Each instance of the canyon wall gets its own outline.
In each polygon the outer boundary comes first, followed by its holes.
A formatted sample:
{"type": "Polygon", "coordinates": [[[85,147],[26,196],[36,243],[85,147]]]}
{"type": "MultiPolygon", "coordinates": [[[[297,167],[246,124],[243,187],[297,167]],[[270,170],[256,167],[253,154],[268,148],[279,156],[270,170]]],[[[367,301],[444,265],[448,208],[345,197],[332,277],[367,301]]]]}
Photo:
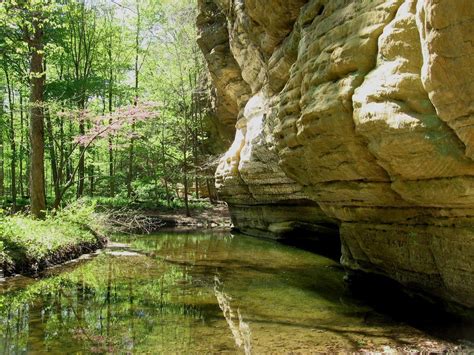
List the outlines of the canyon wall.
{"type": "Polygon", "coordinates": [[[386,275],[407,286],[468,307],[474,307],[474,41],[474,0],[198,0],[200,13],[198,18],[199,44],[205,56],[215,92],[214,108],[223,135],[234,134],[234,140],[221,160],[216,173],[217,186],[221,197],[228,202],[235,226],[248,234],[278,238],[290,233],[297,238],[301,230],[335,239],[334,230],[339,230],[342,246],[342,263],[350,269],[386,275]]]}

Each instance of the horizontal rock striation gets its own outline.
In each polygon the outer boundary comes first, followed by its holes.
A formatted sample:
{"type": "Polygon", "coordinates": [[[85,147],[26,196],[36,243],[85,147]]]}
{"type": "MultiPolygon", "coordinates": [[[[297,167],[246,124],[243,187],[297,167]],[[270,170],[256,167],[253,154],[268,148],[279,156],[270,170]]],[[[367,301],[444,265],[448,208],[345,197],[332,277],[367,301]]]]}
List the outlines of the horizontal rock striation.
{"type": "Polygon", "coordinates": [[[474,0],[294,0],[282,1],[252,0],[200,0],[200,45],[205,55],[215,90],[217,116],[227,128],[235,126],[235,139],[218,165],[216,180],[221,197],[229,203],[234,224],[244,232],[255,235],[281,237],[301,228],[323,234],[334,228],[339,229],[342,246],[342,263],[349,268],[386,275],[405,285],[468,307],[474,307],[474,74],[474,0]]]}

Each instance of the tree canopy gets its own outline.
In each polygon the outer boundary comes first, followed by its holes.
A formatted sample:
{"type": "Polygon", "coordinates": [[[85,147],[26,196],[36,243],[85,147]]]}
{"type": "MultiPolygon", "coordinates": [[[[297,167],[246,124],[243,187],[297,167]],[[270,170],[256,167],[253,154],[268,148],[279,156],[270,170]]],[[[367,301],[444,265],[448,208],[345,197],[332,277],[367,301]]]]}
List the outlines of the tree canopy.
{"type": "Polygon", "coordinates": [[[190,0],[90,0],[7,0],[0,3],[0,130],[0,201],[13,212],[29,206],[34,216],[41,217],[46,209],[59,207],[67,202],[86,195],[125,201],[162,201],[169,205],[180,199],[187,207],[189,196],[209,195],[211,183],[205,167],[208,157],[203,146],[207,138],[204,106],[198,93],[202,77],[203,61],[196,45],[196,31],[193,19],[196,15],[195,3],[190,0]]]}

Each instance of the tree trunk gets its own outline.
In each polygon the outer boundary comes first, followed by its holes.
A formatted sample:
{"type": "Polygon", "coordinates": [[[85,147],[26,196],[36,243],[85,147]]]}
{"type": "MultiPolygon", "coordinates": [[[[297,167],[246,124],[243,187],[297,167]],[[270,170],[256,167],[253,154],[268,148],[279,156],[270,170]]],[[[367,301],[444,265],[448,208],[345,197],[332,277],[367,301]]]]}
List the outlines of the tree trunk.
{"type": "MultiPolygon", "coordinates": [[[[80,149],[80,156],[78,174],[78,182],[77,197],[79,198],[83,195],[84,191],[85,166],[85,153],[84,148],[81,144],[80,149]]],[[[85,124],[84,119],[85,118],[81,117],[79,123],[79,133],[82,137],[85,133],[85,124]]],[[[82,116],[85,105],[86,104],[82,101],[79,105],[80,111],[80,115],[82,116]]]]}
{"type": "Polygon", "coordinates": [[[206,178],[206,184],[209,197],[210,202],[213,203],[215,202],[214,198],[213,191],[211,191],[211,183],[209,178],[206,178]]]}
{"type": "MultiPolygon", "coordinates": [[[[71,119],[69,119],[68,126],[68,136],[67,138],[69,142],[69,147],[67,147],[65,156],[70,156],[68,155],[72,154],[74,143],[73,145],[74,129],[73,124],[71,119]]],[[[68,181],[71,179],[72,175],[73,167],[72,169],[73,165],[72,159],[73,160],[72,156],[65,162],[66,166],[66,180],[68,181]]]]}
{"type": "MultiPolygon", "coordinates": [[[[132,193],[132,189],[133,173],[133,169],[134,149],[134,140],[135,139],[131,138],[129,150],[128,166],[127,183],[127,197],[131,199],[132,193]]],[[[131,126],[134,127],[134,125],[131,126]]]]}
{"type": "MultiPolygon", "coordinates": [[[[135,6],[137,17],[135,37],[135,61],[134,65],[135,81],[135,85],[134,89],[135,95],[134,102],[134,106],[138,106],[139,80],[139,73],[140,69],[139,62],[140,42],[141,24],[141,13],[139,4],[138,0],[135,1],[135,6]]],[[[130,141],[129,154],[128,166],[127,183],[127,197],[130,198],[132,194],[132,183],[134,176],[133,166],[134,154],[134,138],[133,135],[130,141]]],[[[135,129],[135,125],[136,124],[132,123],[132,136],[135,129]]]]}
{"type": "Polygon", "coordinates": [[[23,167],[24,149],[23,144],[24,146],[24,125],[23,96],[21,88],[19,94],[20,102],[19,104],[20,108],[20,137],[19,158],[19,188],[21,196],[25,195],[24,191],[23,176],[23,167]]]}
{"type": "Polygon", "coordinates": [[[30,137],[31,147],[30,170],[30,183],[31,213],[38,218],[44,218],[46,207],[45,184],[44,159],[44,127],[43,104],[45,75],[43,72],[43,52],[44,48],[43,41],[43,31],[40,27],[38,20],[33,20],[34,36],[30,43],[32,48],[30,65],[31,81],[31,90],[30,101],[31,105],[30,120],[30,137]]]}
{"type": "Polygon", "coordinates": [[[11,209],[13,214],[16,210],[17,197],[16,176],[16,162],[17,158],[16,153],[15,130],[14,123],[14,104],[13,91],[12,84],[10,80],[10,76],[8,70],[4,66],[4,71],[7,85],[8,99],[10,118],[9,124],[11,160],[10,159],[11,181],[10,187],[11,191],[12,204],[11,209]]]}
{"type": "MultiPolygon", "coordinates": [[[[3,199],[5,191],[4,184],[4,145],[3,147],[4,141],[4,133],[3,135],[4,130],[0,128],[0,199],[2,199],[3,199]]],[[[0,105],[0,126],[3,126],[3,113],[4,115],[3,105],[0,105]]],[[[3,102],[3,96],[4,95],[0,96],[1,102],[3,102]]],[[[0,200],[0,206],[2,201],[0,200]]]]}
{"type": "MultiPolygon", "coordinates": [[[[95,169],[93,164],[89,164],[88,166],[89,184],[90,190],[89,188],[89,193],[90,197],[93,197],[94,196],[95,184],[95,169]]],[[[96,153],[92,152],[92,159],[94,160],[96,159],[95,154],[96,153]]]]}
{"type": "Polygon", "coordinates": [[[186,112],[185,114],[185,118],[184,122],[185,122],[184,128],[185,132],[185,140],[183,148],[183,171],[184,177],[183,181],[184,185],[184,198],[186,213],[186,217],[190,217],[189,201],[188,192],[188,176],[187,169],[188,163],[187,159],[188,141],[188,120],[186,112]]]}
{"type": "MultiPolygon", "coordinates": [[[[109,162],[109,182],[110,196],[114,198],[115,192],[115,184],[114,165],[113,144],[113,138],[109,135],[108,142],[108,150],[109,158],[108,156],[109,162]]],[[[111,119],[110,122],[111,124],[111,119]]]]}
{"type": "Polygon", "coordinates": [[[162,119],[161,136],[161,158],[163,177],[165,188],[166,198],[167,202],[167,206],[170,207],[171,205],[171,197],[170,190],[168,184],[168,178],[166,162],[166,146],[165,142],[166,132],[166,128],[165,119],[163,115],[162,119]]]}
{"type": "MultiPolygon", "coordinates": [[[[109,166],[109,182],[110,196],[114,198],[115,192],[115,183],[114,168],[113,139],[112,135],[109,135],[108,140],[108,144],[109,166]]],[[[109,113],[111,115],[113,108],[113,72],[110,68],[109,77],[108,107],[109,113]]],[[[109,52],[109,56],[110,64],[112,63],[112,54],[110,48],[109,52]]],[[[112,119],[110,116],[109,121],[109,125],[112,125],[112,119]]]]}
{"type": "MultiPolygon", "coordinates": [[[[25,155],[26,157],[25,172],[24,176],[26,184],[26,190],[25,188],[27,198],[30,198],[30,181],[29,176],[30,178],[31,160],[31,142],[29,138],[29,127],[27,124],[26,131],[26,137],[27,135],[26,142],[26,148],[25,155]]],[[[28,114],[26,118],[26,122],[30,122],[30,115],[28,114]]]]}
{"type": "Polygon", "coordinates": [[[64,160],[67,153],[66,150],[65,137],[64,122],[64,118],[65,117],[61,116],[59,121],[60,125],[60,132],[59,136],[60,136],[59,157],[59,165],[60,169],[58,169],[58,177],[59,185],[63,185],[64,171],[64,160]]]}
{"type": "Polygon", "coordinates": [[[196,127],[193,131],[193,151],[195,170],[194,169],[195,177],[195,195],[198,200],[200,197],[200,193],[199,188],[200,190],[199,177],[199,173],[198,166],[199,162],[198,147],[198,134],[197,129],[196,127]]]}
{"type": "Polygon", "coordinates": [[[45,117],[46,121],[46,125],[48,136],[49,146],[48,144],[50,154],[51,162],[51,168],[53,184],[54,194],[57,200],[60,195],[60,186],[58,170],[57,158],[56,151],[54,143],[54,136],[53,131],[52,124],[49,111],[46,111],[45,117]]]}
{"type": "Polygon", "coordinates": [[[190,217],[189,200],[188,193],[188,178],[186,164],[187,166],[187,159],[185,156],[184,163],[184,169],[183,167],[184,173],[184,198],[186,214],[187,217],[190,217]]]}

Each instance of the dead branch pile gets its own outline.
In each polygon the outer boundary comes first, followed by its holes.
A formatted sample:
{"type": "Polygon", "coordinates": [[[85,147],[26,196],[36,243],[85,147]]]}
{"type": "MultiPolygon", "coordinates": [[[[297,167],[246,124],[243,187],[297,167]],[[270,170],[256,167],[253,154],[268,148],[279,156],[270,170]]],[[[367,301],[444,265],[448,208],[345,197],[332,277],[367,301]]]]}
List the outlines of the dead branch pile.
{"type": "Polygon", "coordinates": [[[150,234],[165,226],[166,224],[163,220],[156,216],[145,215],[135,210],[131,210],[126,208],[108,211],[106,219],[107,228],[112,232],[119,233],[142,234],[150,234]]]}

